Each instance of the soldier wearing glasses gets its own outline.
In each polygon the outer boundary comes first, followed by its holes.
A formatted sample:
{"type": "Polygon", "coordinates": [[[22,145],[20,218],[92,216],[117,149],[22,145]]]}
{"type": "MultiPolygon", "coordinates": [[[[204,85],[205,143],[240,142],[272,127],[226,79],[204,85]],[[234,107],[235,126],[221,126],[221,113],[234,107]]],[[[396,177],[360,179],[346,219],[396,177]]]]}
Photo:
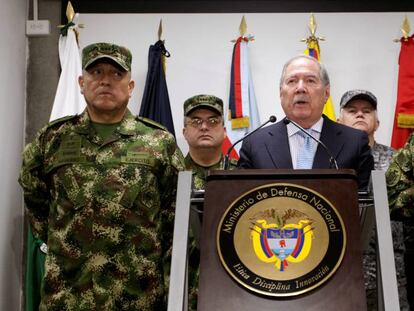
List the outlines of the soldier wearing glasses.
{"type": "MultiPolygon", "coordinates": [[[[185,163],[186,169],[193,171],[193,190],[205,190],[206,179],[209,170],[216,170],[223,169],[224,161],[221,148],[226,135],[226,130],[224,126],[223,113],[223,101],[218,97],[211,95],[197,95],[187,99],[184,103],[184,123],[183,134],[189,146],[189,151],[185,159],[185,163]]],[[[189,275],[189,311],[197,310],[197,305],[199,270],[199,252],[196,240],[192,235],[190,240],[189,275]]],[[[230,169],[234,169],[238,165],[236,161],[230,160],[230,169]]]]}
{"type": "MultiPolygon", "coordinates": [[[[223,101],[218,97],[211,95],[197,95],[187,99],[184,103],[184,123],[183,134],[189,146],[189,152],[185,158],[186,169],[193,169],[193,181],[195,190],[199,190],[204,189],[207,175],[209,170],[223,169],[222,143],[226,137],[226,130],[224,126],[223,113],[223,101]]],[[[236,167],[236,162],[231,160],[230,165],[231,169],[236,167]]]]}

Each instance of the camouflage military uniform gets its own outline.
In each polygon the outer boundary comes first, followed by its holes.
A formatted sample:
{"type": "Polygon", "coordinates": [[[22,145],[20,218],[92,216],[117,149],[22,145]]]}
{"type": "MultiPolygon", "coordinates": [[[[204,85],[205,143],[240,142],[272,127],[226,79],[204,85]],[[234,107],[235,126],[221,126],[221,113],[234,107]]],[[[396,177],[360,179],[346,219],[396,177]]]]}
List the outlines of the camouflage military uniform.
{"type": "Polygon", "coordinates": [[[411,134],[405,146],[396,153],[390,166],[386,174],[389,202],[392,216],[404,219],[412,219],[414,215],[414,138],[414,134],[411,134]]]}
{"type": "MultiPolygon", "coordinates": [[[[199,271],[200,253],[195,240],[190,232],[189,261],[189,311],[193,311],[197,310],[198,285],[199,275],[199,271]]],[[[186,169],[190,169],[194,172],[192,173],[193,179],[193,190],[205,190],[206,180],[209,170],[219,170],[223,169],[224,161],[224,157],[217,163],[209,167],[204,167],[194,162],[189,153],[185,158],[185,165],[186,169]]],[[[231,170],[237,168],[237,161],[230,159],[229,164],[229,169],[231,170]]]]}
{"type": "MultiPolygon", "coordinates": [[[[206,180],[209,170],[219,170],[223,169],[224,157],[217,163],[209,167],[205,167],[198,164],[194,162],[189,153],[185,158],[185,165],[186,169],[190,169],[194,172],[192,173],[193,179],[193,190],[204,190],[206,182],[206,180]]],[[[235,169],[237,165],[236,161],[230,158],[229,165],[229,169],[235,169]]]]}
{"type": "MultiPolygon", "coordinates": [[[[378,301],[377,288],[377,264],[376,260],[377,254],[377,248],[376,229],[373,228],[368,246],[364,253],[363,260],[365,284],[366,289],[368,310],[371,311],[378,310],[377,301],[378,301]]],[[[393,244],[396,267],[398,286],[400,305],[400,310],[409,310],[406,291],[406,282],[404,266],[404,256],[405,250],[403,238],[403,227],[401,222],[397,221],[391,221],[391,228],[393,239],[393,244]]],[[[374,160],[374,164],[375,170],[381,170],[386,171],[391,161],[394,151],[391,147],[374,142],[374,144],[371,150],[374,160]]],[[[372,208],[372,206],[367,208],[372,208]]]]}
{"type": "MultiPolygon", "coordinates": [[[[376,261],[377,247],[376,230],[377,229],[373,228],[368,246],[364,253],[363,258],[365,284],[367,296],[368,310],[377,310],[377,280],[376,276],[377,266],[376,261]]],[[[383,170],[385,171],[388,167],[393,155],[394,150],[390,147],[374,142],[374,146],[370,149],[374,159],[374,166],[375,170],[383,170]]],[[[373,204],[368,204],[368,206],[364,206],[364,208],[373,208],[373,204]]]]}
{"type": "Polygon", "coordinates": [[[377,170],[381,170],[386,171],[388,168],[392,158],[394,151],[394,149],[390,147],[385,145],[379,144],[376,142],[374,142],[374,146],[370,149],[374,159],[374,169],[377,170]]]}
{"type": "Polygon", "coordinates": [[[25,148],[19,181],[23,188],[26,205],[34,234],[48,243],[44,283],[40,310],[165,310],[171,248],[177,175],[179,169],[183,169],[183,158],[172,135],[153,122],[142,118],[135,118],[128,110],[113,135],[103,142],[91,125],[88,114],[63,118],[49,124],[40,131],[34,141],[25,148]]]}
{"type": "Polygon", "coordinates": [[[395,153],[392,161],[386,173],[387,186],[388,190],[388,196],[392,219],[402,220],[404,227],[404,242],[406,250],[405,257],[405,262],[407,282],[407,295],[409,299],[411,308],[414,309],[414,271],[412,264],[414,257],[414,132],[408,139],[404,147],[400,149],[395,153]]]}

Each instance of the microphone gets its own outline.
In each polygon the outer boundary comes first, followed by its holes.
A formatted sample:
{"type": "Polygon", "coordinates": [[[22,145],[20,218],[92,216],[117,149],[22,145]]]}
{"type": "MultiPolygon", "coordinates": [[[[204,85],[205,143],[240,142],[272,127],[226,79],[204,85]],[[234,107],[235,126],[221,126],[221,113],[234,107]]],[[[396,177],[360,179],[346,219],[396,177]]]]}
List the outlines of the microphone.
{"type": "Polygon", "coordinates": [[[329,160],[331,169],[333,165],[337,170],[339,169],[338,166],[337,162],[328,148],[323,142],[318,139],[314,137],[309,133],[302,127],[300,125],[293,121],[285,117],[283,121],[286,125],[290,123],[294,125],[297,128],[315,141],[324,148],[324,149],[330,158],[329,160]]]}
{"type": "Polygon", "coordinates": [[[268,120],[252,131],[248,133],[244,136],[231,145],[231,146],[228,150],[224,158],[224,162],[223,167],[224,170],[227,170],[229,166],[229,159],[231,151],[233,150],[235,146],[249,136],[263,127],[267,124],[276,122],[277,118],[273,115],[271,116],[270,116],[268,120]]]}

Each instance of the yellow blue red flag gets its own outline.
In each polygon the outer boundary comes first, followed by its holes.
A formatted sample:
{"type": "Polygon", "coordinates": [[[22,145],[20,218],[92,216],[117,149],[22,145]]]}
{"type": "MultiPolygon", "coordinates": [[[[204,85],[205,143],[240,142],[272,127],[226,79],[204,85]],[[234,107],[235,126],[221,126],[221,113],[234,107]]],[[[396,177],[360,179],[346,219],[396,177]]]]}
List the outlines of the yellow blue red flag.
{"type": "MultiPolygon", "coordinates": [[[[315,58],[320,62],[320,50],[318,40],[316,37],[312,36],[306,40],[307,44],[307,48],[304,52],[305,55],[307,55],[311,56],[315,58]]],[[[331,97],[329,97],[324,107],[323,112],[327,117],[334,121],[336,121],[335,112],[332,101],[331,97]]]]}

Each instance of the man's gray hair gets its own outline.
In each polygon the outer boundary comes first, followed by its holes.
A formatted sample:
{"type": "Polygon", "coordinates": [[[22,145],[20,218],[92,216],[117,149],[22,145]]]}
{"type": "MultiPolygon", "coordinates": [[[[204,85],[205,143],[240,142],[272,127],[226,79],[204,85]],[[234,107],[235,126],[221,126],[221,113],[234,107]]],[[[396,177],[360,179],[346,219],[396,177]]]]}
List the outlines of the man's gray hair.
{"type": "Polygon", "coordinates": [[[318,65],[319,69],[319,76],[323,84],[326,86],[330,84],[329,76],[327,71],[324,65],[323,65],[315,58],[311,56],[305,55],[299,55],[292,58],[286,62],[283,68],[280,80],[280,87],[282,86],[285,76],[287,67],[294,61],[302,58],[310,60],[314,62],[318,65]]]}

